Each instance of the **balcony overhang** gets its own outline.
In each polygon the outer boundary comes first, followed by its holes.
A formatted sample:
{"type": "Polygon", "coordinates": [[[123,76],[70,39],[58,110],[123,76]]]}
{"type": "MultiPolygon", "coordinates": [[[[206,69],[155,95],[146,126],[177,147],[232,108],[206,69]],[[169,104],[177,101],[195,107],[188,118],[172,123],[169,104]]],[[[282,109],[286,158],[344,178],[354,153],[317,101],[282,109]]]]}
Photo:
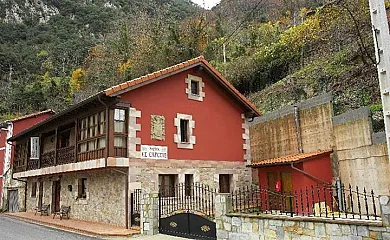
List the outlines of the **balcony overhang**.
{"type": "Polygon", "coordinates": [[[98,169],[108,167],[129,167],[129,158],[120,158],[110,157],[106,160],[105,158],[96,159],[92,160],[66,164],[37,169],[20,172],[14,173],[13,176],[15,178],[25,178],[38,176],[47,175],[57,174],[71,172],[90,170],[98,169]]]}

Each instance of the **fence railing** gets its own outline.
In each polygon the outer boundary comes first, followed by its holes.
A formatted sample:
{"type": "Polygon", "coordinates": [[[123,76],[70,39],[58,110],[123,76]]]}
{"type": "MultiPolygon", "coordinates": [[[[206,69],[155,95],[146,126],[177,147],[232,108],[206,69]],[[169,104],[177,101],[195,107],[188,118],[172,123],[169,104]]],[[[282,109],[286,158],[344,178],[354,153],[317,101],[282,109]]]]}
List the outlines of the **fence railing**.
{"type": "Polygon", "coordinates": [[[278,192],[270,190],[261,186],[254,186],[241,188],[235,191],[231,195],[232,213],[273,214],[278,214],[292,216],[322,217],[334,219],[338,218],[351,219],[356,219],[377,220],[377,206],[379,206],[379,200],[372,190],[368,192],[365,188],[359,189],[358,187],[354,188],[351,185],[347,186],[317,185],[287,192],[282,191],[278,192]]]}
{"type": "Polygon", "coordinates": [[[197,212],[205,216],[211,217],[215,215],[214,202],[216,191],[208,186],[201,183],[196,182],[188,184],[182,183],[174,185],[160,185],[159,197],[160,215],[170,215],[176,212],[197,212]]]}

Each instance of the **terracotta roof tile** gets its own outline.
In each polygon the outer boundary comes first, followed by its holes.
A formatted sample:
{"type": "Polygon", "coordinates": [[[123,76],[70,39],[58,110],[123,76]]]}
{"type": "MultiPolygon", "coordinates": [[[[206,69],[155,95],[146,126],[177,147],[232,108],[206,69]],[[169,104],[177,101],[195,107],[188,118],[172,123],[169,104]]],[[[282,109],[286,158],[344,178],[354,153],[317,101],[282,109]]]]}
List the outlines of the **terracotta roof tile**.
{"type": "Polygon", "coordinates": [[[50,109],[47,110],[39,112],[37,112],[30,114],[18,117],[7,121],[8,122],[14,122],[29,118],[38,116],[44,114],[48,113],[53,114],[55,114],[55,111],[50,109]]]}
{"type": "Polygon", "coordinates": [[[126,82],[121,84],[120,83],[120,87],[122,90],[128,88],[128,83],[126,82]]]}
{"type": "MultiPolygon", "coordinates": [[[[203,56],[198,57],[166,68],[146,75],[128,82],[128,88],[155,78],[160,77],[166,74],[177,71],[194,64],[201,63],[203,64],[218,77],[220,81],[240,99],[248,107],[259,116],[261,115],[258,109],[251,103],[228,81],[209,63],[205,59],[203,56]]],[[[109,96],[114,94],[124,89],[118,85],[107,89],[104,91],[105,95],[109,96]]]]}
{"type": "Polygon", "coordinates": [[[326,149],[328,150],[320,150],[313,152],[307,153],[303,153],[286,156],[275,158],[258,161],[253,163],[247,166],[254,167],[263,167],[273,165],[280,165],[293,163],[295,162],[309,160],[315,157],[323,155],[329,154],[334,150],[330,149],[326,149]]]}

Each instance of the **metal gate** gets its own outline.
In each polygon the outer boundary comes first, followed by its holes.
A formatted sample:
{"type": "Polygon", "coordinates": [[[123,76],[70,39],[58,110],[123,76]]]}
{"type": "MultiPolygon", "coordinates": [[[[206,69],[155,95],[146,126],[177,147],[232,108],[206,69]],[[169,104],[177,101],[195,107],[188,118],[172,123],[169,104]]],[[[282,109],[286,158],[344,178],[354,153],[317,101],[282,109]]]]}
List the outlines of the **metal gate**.
{"type": "Polygon", "coordinates": [[[17,189],[15,190],[9,190],[8,193],[8,211],[11,212],[19,212],[18,192],[18,190],[17,189]]]}
{"type": "Polygon", "coordinates": [[[141,189],[134,189],[130,196],[131,202],[130,210],[131,212],[131,225],[134,226],[140,226],[140,207],[141,193],[141,189]]]}
{"type": "Polygon", "coordinates": [[[180,184],[173,186],[160,186],[159,201],[159,233],[195,239],[216,239],[216,224],[214,221],[215,208],[214,210],[214,202],[216,191],[200,183],[195,183],[191,184],[180,184]]]}

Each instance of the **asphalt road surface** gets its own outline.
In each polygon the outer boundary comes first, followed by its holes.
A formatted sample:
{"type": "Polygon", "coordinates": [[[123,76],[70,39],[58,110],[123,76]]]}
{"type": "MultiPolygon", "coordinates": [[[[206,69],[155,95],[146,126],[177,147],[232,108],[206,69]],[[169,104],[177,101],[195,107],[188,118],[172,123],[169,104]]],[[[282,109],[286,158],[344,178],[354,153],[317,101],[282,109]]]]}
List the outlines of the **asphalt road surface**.
{"type": "Polygon", "coordinates": [[[18,220],[4,216],[0,216],[0,240],[53,240],[97,240],[100,238],[95,238],[82,235],[78,234],[54,229],[18,220]]]}

